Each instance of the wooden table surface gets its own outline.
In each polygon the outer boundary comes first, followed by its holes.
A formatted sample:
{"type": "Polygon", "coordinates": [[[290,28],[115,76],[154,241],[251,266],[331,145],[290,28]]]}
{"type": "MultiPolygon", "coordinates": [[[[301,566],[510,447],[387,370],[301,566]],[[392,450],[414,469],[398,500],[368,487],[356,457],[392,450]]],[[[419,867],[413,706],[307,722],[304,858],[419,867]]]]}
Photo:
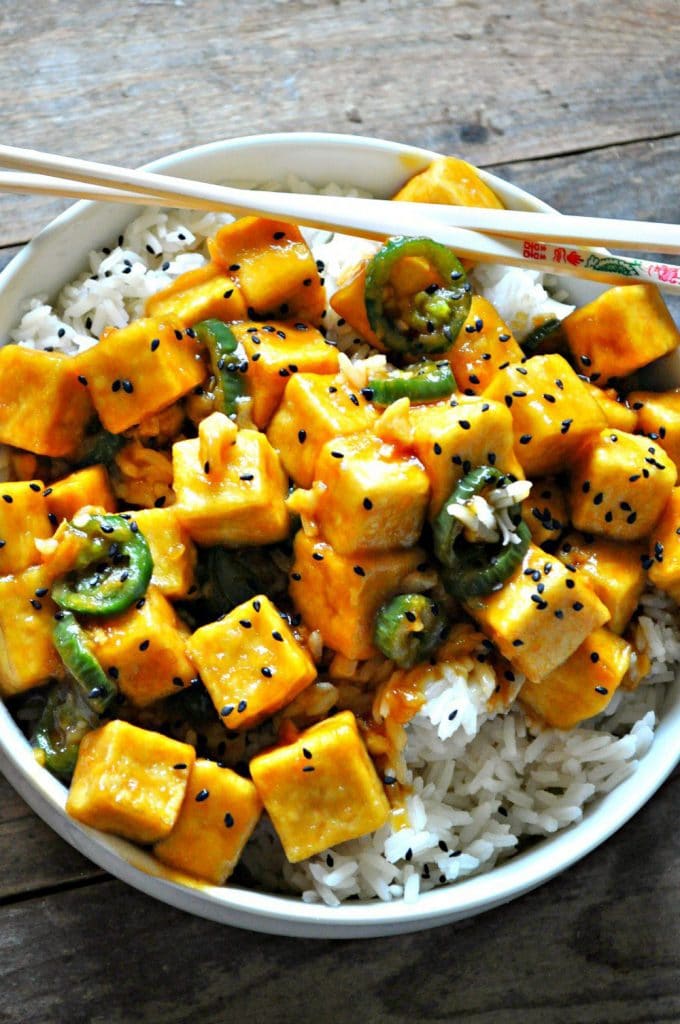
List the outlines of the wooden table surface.
{"type": "MultiPolygon", "coordinates": [[[[0,116],[2,142],[136,165],[183,147],[224,137],[278,130],[324,130],[372,135],[458,153],[529,189],[566,212],[672,220],[680,219],[680,38],[677,0],[612,0],[604,5],[581,0],[457,0],[256,0],[248,5],[209,0],[118,0],[117,5],[75,0],[3,0],[0,4],[0,116]]],[[[523,1022],[647,1024],[680,1021],[680,832],[676,824],[680,779],[677,772],[643,810],[604,846],[560,877],[510,905],[456,926],[379,940],[331,942],[268,937],[210,924],[159,904],[105,875],[57,838],[0,779],[0,1023],[125,1024],[321,1021],[415,1024],[523,1022]]],[[[28,198],[0,199],[0,267],[64,204],[28,198]]]]}

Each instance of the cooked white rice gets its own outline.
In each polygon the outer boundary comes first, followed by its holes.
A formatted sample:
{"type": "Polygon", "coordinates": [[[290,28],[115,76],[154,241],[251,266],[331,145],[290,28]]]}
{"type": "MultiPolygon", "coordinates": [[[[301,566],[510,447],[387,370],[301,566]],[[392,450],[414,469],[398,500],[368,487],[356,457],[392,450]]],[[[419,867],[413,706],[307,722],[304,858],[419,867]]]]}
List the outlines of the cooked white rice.
{"type": "MultiPolygon", "coordinates": [[[[568,732],[530,726],[519,706],[491,713],[488,705],[496,683],[490,667],[479,663],[465,671],[446,666],[426,687],[424,705],[408,726],[400,780],[411,788],[406,802],[407,826],[390,826],[295,865],[288,863],[268,820],[264,820],[245,851],[244,863],[258,884],[266,888],[299,892],[304,900],[336,905],[349,897],[416,900],[420,892],[491,868],[533,837],[547,836],[580,820],[587,804],[628,777],[649,749],[666,688],[680,666],[680,623],[676,604],[657,592],[643,596],[635,640],[652,660],[651,672],[635,692],[618,691],[604,714],[568,732]]],[[[205,241],[229,216],[150,208],[132,222],[110,250],[89,253],[88,269],[50,304],[44,295],[32,299],[11,340],[30,347],[76,352],[91,346],[106,325],[122,326],[142,313],[146,299],[185,271],[200,266],[206,259],[205,241]]],[[[484,266],[475,272],[475,284],[520,337],[532,326],[533,317],[549,315],[561,318],[571,310],[537,272],[484,266]]],[[[329,294],[342,268],[357,261],[373,244],[319,232],[306,233],[317,259],[322,260],[329,294]]],[[[355,360],[372,352],[329,312],[328,329],[355,360]]],[[[297,180],[288,184],[301,192],[306,186],[297,180]]]]}

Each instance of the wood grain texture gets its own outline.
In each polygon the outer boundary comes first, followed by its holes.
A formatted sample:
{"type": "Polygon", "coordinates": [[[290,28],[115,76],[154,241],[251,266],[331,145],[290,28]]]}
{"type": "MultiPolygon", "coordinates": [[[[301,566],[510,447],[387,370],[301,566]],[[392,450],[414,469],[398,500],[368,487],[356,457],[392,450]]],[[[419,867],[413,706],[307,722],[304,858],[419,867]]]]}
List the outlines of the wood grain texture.
{"type": "MultiPolygon", "coordinates": [[[[177,149],[223,137],[279,130],[317,130],[355,132],[420,144],[445,152],[459,151],[480,164],[512,161],[670,134],[680,131],[678,50],[680,39],[675,0],[617,0],[601,5],[585,0],[519,0],[494,6],[480,0],[268,0],[247,5],[208,0],[121,0],[114,6],[81,2],[5,0],[0,5],[0,103],[4,142],[136,166],[177,149]]],[[[61,206],[43,200],[0,198],[0,245],[25,240],[61,206]]]]}
{"type": "MultiPolygon", "coordinates": [[[[680,896],[672,864],[680,855],[680,836],[664,818],[665,799],[654,800],[606,845],[579,865],[523,899],[467,922],[417,934],[369,941],[317,942],[248,934],[186,916],[113,882],[53,895],[4,909],[0,931],[0,1022],[14,1024],[35,1020],[43,1024],[192,1024],[196,1021],[291,1024],[353,1024],[358,1018],[371,1024],[438,1024],[459,1019],[467,1024],[584,1024],[660,1024],[680,1019],[677,956],[680,945],[680,896]]],[[[680,775],[675,774],[660,796],[680,797],[680,775]]]]}

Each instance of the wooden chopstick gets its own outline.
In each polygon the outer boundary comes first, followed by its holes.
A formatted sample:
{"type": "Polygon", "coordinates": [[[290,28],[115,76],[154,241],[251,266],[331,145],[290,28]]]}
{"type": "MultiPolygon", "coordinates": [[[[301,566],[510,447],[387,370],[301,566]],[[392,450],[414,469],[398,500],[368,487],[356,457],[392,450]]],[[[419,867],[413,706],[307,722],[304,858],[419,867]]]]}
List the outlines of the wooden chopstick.
{"type": "Polygon", "coordinates": [[[614,244],[680,252],[680,226],[578,217],[518,211],[493,210],[320,195],[245,190],[70,158],[0,145],[0,163],[30,172],[22,175],[0,174],[0,187],[8,191],[42,191],[84,198],[168,205],[194,209],[223,210],[238,214],[266,215],[282,220],[376,239],[398,234],[425,234],[455,249],[459,255],[478,261],[533,268],[615,284],[637,280],[650,281],[667,291],[680,292],[680,268],[674,265],[597,253],[573,243],[573,238],[587,239],[588,245],[614,244]],[[42,181],[34,172],[52,175],[42,181]],[[520,240],[510,236],[519,230],[520,240]]]}

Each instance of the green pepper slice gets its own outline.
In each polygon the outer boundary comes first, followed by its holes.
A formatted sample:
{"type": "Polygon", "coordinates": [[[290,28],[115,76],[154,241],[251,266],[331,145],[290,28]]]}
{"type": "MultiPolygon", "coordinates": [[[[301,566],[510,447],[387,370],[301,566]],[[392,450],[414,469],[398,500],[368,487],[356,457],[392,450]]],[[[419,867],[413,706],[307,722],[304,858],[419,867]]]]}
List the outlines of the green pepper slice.
{"type": "Polygon", "coordinates": [[[520,538],[519,543],[501,544],[469,543],[460,539],[464,525],[447,511],[449,504],[462,504],[473,496],[479,494],[490,484],[502,484],[507,478],[495,467],[481,466],[474,469],[459,481],[454,490],[444,504],[433,525],[434,548],[436,556],[443,566],[442,578],[446,591],[462,601],[474,596],[484,596],[501,587],[521,562],[528,548],[531,538],[529,529],[521,519],[521,510],[517,503],[508,509],[510,518],[515,524],[515,531],[520,538]]]}
{"type": "Polygon", "coordinates": [[[115,615],[124,611],[145,594],[153,571],[153,561],[147,541],[139,530],[136,523],[116,514],[97,514],[83,520],[69,523],[69,528],[88,539],[71,571],[56,580],[51,589],[51,596],[59,607],[71,612],[98,616],[115,615]]]}
{"type": "Polygon", "coordinates": [[[374,641],[379,650],[388,658],[402,668],[410,668],[419,662],[427,660],[440,644],[448,624],[440,608],[431,598],[421,594],[406,594],[397,596],[381,607],[377,615],[374,631],[374,641]]]}
{"type": "Polygon", "coordinates": [[[99,662],[89,649],[87,645],[86,635],[71,612],[62,610],[57,613],[57,618],[53,631],[53,638],[56,649],[65,667],[79,685],[88,704],[98,714],[102,714],[117,696],[118,690],[114,682],[106,675],[99,662]]]}
{"type": "Polygon", "coordinates": [[[456,382],[450,364],[446,361],[435,362],[431,361],[422,361],[403,370],[392,370],[387,377],[368,379],[368,389],[371,393],[371,400],[378,405],[388,405],[404,397],[415,403],[433,401],[449,396],[456,389],[456,382]]]}
{"type": "Polygon", "coordinates": [[[451,347],[468,315],[471,302],[471,289],[462,266],[456,256],[445,246],[425,237],[396,237],[391,239],[376,253],[367,266],[365,286],[365,305],[370,326],[382,343],[390,350],[415,354],[444,352],[451,347]],[[409,295],[397,296],[391,282],[392,271],[404,257],[419,257],[427,261],[444,285],[434,282],[425,289],[409,295]]]}
{"type": "Polygon", "coordinates": [[[526,355],[532,355],[539,350],[544,343],[549,339],[556,341],[559,337],[561,326],[561,321],[555,317],[551,317],[545,321],[527,335],[521,342],[521,347],[526,355]]]}
{"type": "Polygon", "coordinates": [[[216,381],[215,397],[218,410],[230,417],[235,417],[237,410],[237,400],[244,395],[245,391],[242,374],[247,371],[248,363],[243,350],[230,327],[224,322],[217,319],[207,319],[194,325],[194,330],[199,340],[206,345],[209,351],[212,371],[216,381]]]}
{"type": "Polygon", "coordinates": [[[75,768],[80,743],[84,736],[99,725],[99,716],[88,703],[78,686],[68,682],[58,682],[53,685],[49,692],[41,716],[31,739],[32,745],[43,752],[45,767],[52,773],[65,781],[69,780],[75,768]]]}

